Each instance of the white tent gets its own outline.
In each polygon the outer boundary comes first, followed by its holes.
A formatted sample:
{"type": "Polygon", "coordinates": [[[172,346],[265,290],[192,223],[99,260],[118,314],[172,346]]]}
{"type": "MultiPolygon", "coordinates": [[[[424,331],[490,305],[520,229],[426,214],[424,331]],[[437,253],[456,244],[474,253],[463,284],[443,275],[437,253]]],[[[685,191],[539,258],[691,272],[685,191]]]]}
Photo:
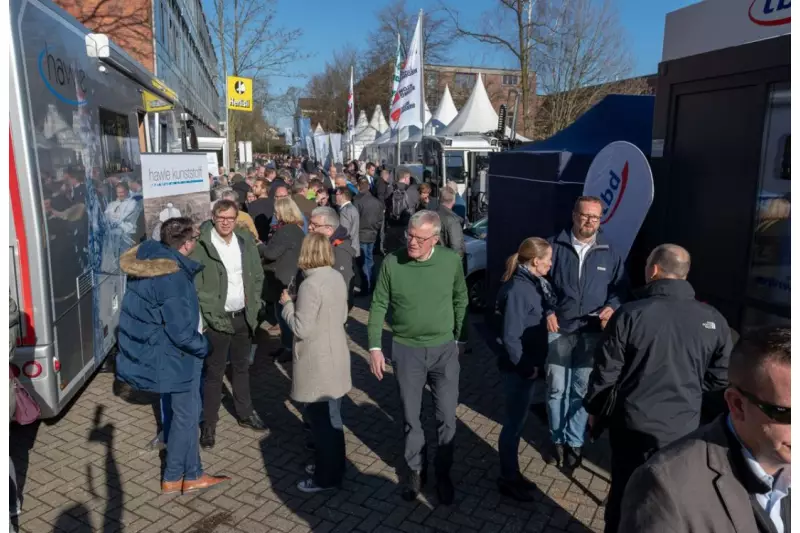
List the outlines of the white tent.
{"type": "Polygon", "coordinates": [[[376,105],[376,106],[369,124],[371,127],[378,131],[379,135],[384,133],[390,128],[383,114],[382,109],[380,105],[376,105]]]}
{"type": "MultiPolygon", "coordinates": [[[[475,85],[469,98],[456,117],[443,129],[436,134],[443,136],[478,134],[482,134],[498,129],[498,115],[491,103],[482,80],[482,76],[479,73],[475,85]]],[[[528,141],[523,137],[517,134],[517,138],[521,141],[528,141]]],[[[506,136],[510,135],[511,129],[506,127],[506,136]]]]}
{"type": "Polygon", "coordinates": [[[353,150],[352,157],[361,159],[365,147],[369,144],[374,142],[379,135],[378,130],[372,126],[367,120],[366,114],[364,110],[361,110],[356,124],[354,129],[352,146],[353,150]]]}
{"type": "Polygon", "coordinates": [[[437,132],[440,127],[446,127],[453,121],[458,114],[458,112],[454,103],[448,86],[446,85],[444,92],[441,98],[440,103],[429,124],[435,128],[437,132]]]}
{"type": "Polygon", "coordinates": [[[318,123],[313,133],[315,135],[317,135],[325,133],[321,125],[321,123],[318,123]]]}

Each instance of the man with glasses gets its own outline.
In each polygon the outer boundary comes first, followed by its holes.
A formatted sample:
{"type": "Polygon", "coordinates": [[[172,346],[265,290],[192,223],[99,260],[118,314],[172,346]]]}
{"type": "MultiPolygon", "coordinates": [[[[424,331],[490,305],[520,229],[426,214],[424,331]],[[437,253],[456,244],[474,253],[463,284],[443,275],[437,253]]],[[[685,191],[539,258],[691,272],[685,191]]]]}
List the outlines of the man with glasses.
{"type": "Polygon", "coordinates": [[[327,236],[333,247],[335,263],[333,268],[341,273],[348,288],[348,308],[352,308],[355,266],[355,252],[350,235],[345,227],[340,224],[340,218],[332,207],[317,207],[312,212],[308,227],[308,231],[322,234],[327,236]]]}
{"type": "Polygon", "coordinates": [[[789,328],[769,327],[745,332],[732,353],[729,371],[730,385],[724,394],[729,412],[662,451],[634,473],[628,484],[623,501],[619,533],[706,533],[729,532],[786,533],[790,532],[791,437],[791,333],[789,328]]]}
{"type": "Polygon", "coordinates": [[[434,401],[438,438],[435,465],[438,498],[441,504],[448,505],[453,502],[454,488],[449,474],[452,464],[458,400],[460,366],[459,361],[467,334],[467,292],[461,258],[452,250],[437,246],[441,229],[440,217],[434,211],[422,210],[411,216],[406,234],[406,247],[389,254],[383,262],[374,290],[368,324],[371,372],[381,381],[385,375],[385,359],[382,349],[382,332],[387,311],[391,305],[392,360],[402,402],[405,434],[405,460],[409,470],[402,496],[407,501],[414,501],[427,479],[427,459],[424,429],[420,418],[423,390],[429,383],[434,401]]]}
{"type": "Polygon", "coordinates": [[[264,274],[255,240],[247,230],[237,227],[238,206],[230,200],[218,200],[212,210],[212,224],[207,223],[201,226],[200,238],[191,256],[204,267],[197,276],[196,283],[202,316],[207,327],[206,334],[213,351],[205,360],[204,397],[204,419],[200,442],[203,448],[209,449],[215,446],[215,434],[222,393],[222,381],[228,357],[230,357],[234,405],[239,425],[258,431],[266,430],[263,422],[253,408],[250,392],[249,360],[251,347],[258,322],[264,274]]]}
{"type": "Polygon", "coordinates": [[[609,321],[604,338],[596,354],[585,403],[588,412],[590,432],[596,436],[604,423],[609,426],[611,457],[611,485],[605,513],[605,533],[616,533],[625,486],[633,472],[660,449],[693,431],[699,426],[704,393],[724,390],[727,385],[728,364],[732,347],[731,332],[725,319],[716,309],[695,299],[695,292],[687,279],[691,261],[689,253],[679,245],[663,244],[654,249],[649,256],[645,270],[646,285],[639,294],[640,299],[622,305],[609,321]]]}
{"type": "Polygon", "coordinates": [[[624,258],[619,256],[598,230],[603,212],[601,199],[589,195],[577,198],[572,215],[572,226],[551,239],[552,257],[551,280],[558,300],[555,309],[546,311],[549,347],[546,368],[547,408],[552,446],[544,450],[544,459],[549,464],[558,464],[570,471],[580,465],[587,414],[582,404],[592,367],[594,349],[600,338],[602,325],[609,319],[622,302],[626,289],[624,258]]]}

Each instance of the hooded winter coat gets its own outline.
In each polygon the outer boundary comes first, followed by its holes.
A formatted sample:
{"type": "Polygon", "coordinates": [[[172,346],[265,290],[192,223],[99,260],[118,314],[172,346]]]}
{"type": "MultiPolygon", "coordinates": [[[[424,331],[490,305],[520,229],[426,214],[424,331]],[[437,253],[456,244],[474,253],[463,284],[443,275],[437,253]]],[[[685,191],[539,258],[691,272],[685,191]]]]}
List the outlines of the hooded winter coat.
{"type": "Polygon", "coordinates": [[[347,288],[351,288],[351,282],[354,276],[354,271],[355,251],[350,236],[347,231],[343,226],[339,226],[331,237],[330,240],[333,247],[335,263],[333,268],[342,274],[347,288]]]}
{"type": "Polygon", "coordinates": [[[200,331],[200,309],[194,283],[195,276],[203,269],[201,265],[160,242],[148,240],[124,253],[120,259],[120,268],[128,277],[120,316],[118,342],[119,351],[116,363],[117,378],[137,390],[158,393],[184,392],[190,390],[196,358],[204,358],[210,350],[206,339],[200,331]]]}

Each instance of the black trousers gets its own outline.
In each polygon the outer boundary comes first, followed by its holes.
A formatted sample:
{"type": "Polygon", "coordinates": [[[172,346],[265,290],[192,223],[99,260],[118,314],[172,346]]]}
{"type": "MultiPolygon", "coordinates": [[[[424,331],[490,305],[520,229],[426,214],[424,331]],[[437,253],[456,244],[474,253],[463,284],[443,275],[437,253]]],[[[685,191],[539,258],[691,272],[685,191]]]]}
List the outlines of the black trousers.
{"type": "Polygon", "coordinates": [[[233,395],[236,414],[239,419],[247,418],[252,414],[253,410],[250,391],[249,374],[249,358],[252,341],[251,333],[247,324],[244,311],[231,316],[231,320],[234,330],[234,334],[223,333],[209,329],[206,334],[213,351],[205,358],[204,368],[205,374],[203,388],[203,403],[204,425],[215,428],[218,421],[221,401],[223,377],[225,373],[226,365],[229,354],[231,362],[233,395]]]}
{"type": "Polygon", "coordinates": [[[612,451],[611,464],[611,480],[608,500],[605,511],[605,524],[604,533],[617,533],[621,517],[621,510],[624,493],[627,484],[636,469],[647,462],[659,449],[657,442],[652,437],[633,431],[611,427],[609,431],[610,446],[612,451]]]}
{"type": "Polygon", "coordinates": [[[315,448],[315,467],[314,482],[318,487],[328,488],[341,485],[344,476],[346,460],[345,455],[345,440],[341,415],[341,398],[306,404],[305,410],[305,419],[309,424],[315,448]]]}

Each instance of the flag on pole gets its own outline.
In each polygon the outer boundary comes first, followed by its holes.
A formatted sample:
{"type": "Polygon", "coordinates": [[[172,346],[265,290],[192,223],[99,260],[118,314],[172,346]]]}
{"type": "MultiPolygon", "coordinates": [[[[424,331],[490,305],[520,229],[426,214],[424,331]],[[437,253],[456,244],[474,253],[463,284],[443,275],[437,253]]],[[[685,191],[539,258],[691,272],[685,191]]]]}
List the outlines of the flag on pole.
{"type": "Polygon", "coordinates": [[[354,112],[354,99],[353,76],[353,68],[351,65],[351,71],[350,82],[347,106],[347,137],[348,141],[352,140],[354,132],[355,123],[354,112]]]}
{"type": "MultiPolygon", "coordinates": [[[[400,74],[403,67],[403,52],[400,35],[398,32],[397,39],[397,44],[395,68],[393,74],[392,91],[389,108],[390,112],[396,98],[400,80],[400,74]]],[[[391,129],[395,129],[395,122],[390,115],[389,124],[391,129]]]]}
{"type": "Polygon", "coordinates": [[[393,126],[398,129],[408,126],[415,126],[422,129],[423,125],[421,119],[424,109],[419,109],[422,93],[422,53],[421,46],[422,32],[420,15],[417,23],[409,49],[399,76],[398,88],[390,111],[390,115],[393,126]]]}

